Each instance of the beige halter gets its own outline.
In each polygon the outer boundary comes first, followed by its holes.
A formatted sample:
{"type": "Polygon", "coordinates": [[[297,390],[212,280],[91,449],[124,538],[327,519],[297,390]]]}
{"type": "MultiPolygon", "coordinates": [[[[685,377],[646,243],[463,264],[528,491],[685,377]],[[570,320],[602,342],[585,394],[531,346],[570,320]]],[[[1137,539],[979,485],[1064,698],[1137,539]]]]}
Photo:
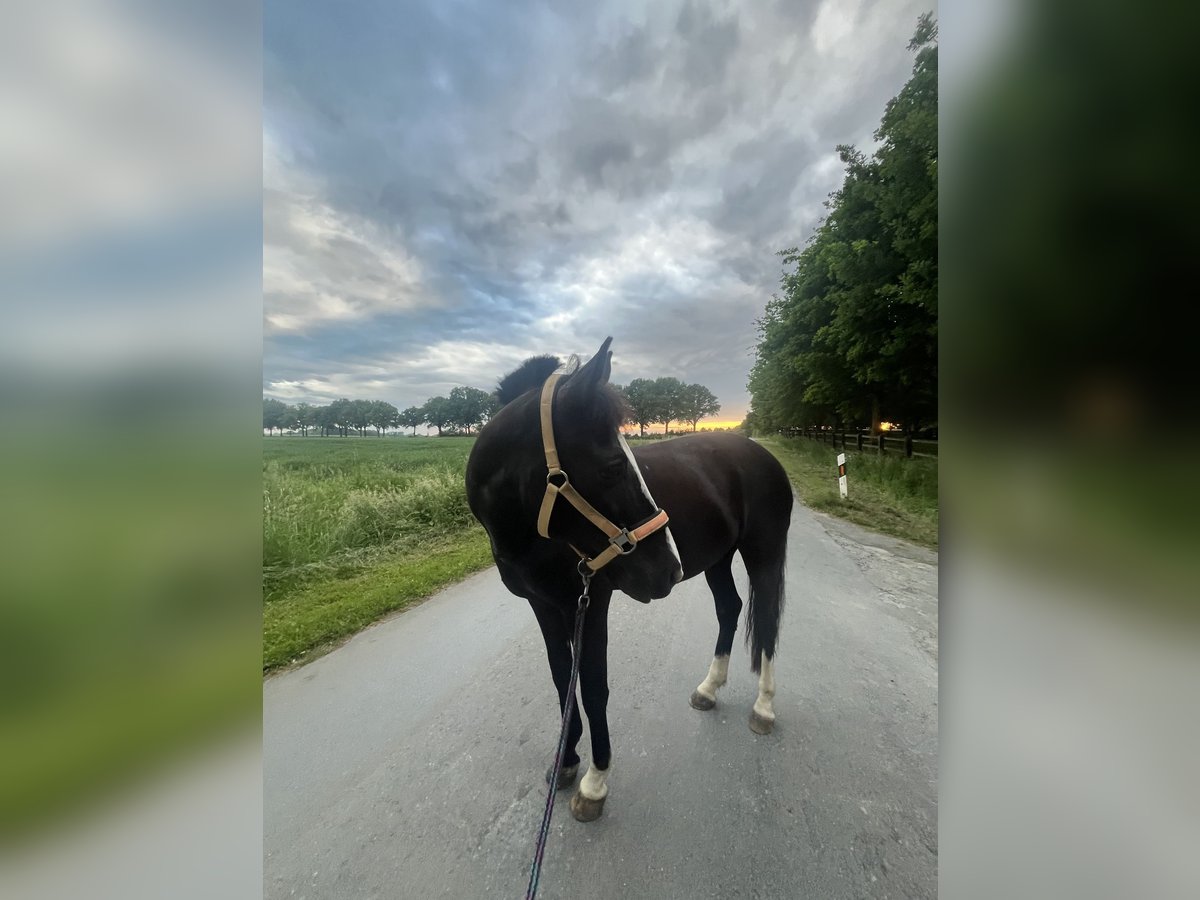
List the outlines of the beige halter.
{"type": "Polygon", "coordinates": [[[635,550],[639,541],[664,527],[669,521],[668,513],[660,509],[652,516],[631,530],[617,526],[601,514],[583,498],[571,484],[568,475],[560,466],[553,432],[553,404],[560,374],[553,374],[546,381],[541,393],[540,410],[541,429],[547,466],[546,487],[537,522],[538,534],[549,539],[548,527],[556,498],[561,495],[594,525],[608,537],[610,545],[593,559],[588,559],[585,554],[573,547],[594,573],[619,555],[627,555],[635,550]]]}

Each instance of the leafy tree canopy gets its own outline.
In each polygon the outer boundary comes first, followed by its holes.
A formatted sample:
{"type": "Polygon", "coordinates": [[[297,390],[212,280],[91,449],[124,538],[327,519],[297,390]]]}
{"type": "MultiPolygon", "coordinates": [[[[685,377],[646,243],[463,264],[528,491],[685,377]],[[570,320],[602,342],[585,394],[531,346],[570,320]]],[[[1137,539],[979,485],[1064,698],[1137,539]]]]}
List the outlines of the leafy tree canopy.
{"type": "Polygon", "coordinates": [[[882,417],[914,428],[937,417],[937,26],[930,13],[921,17],[909,48],[916,53],[912,75],[900,93],[889,102],[874,137],[880,146],[870,158],[847,144],[837,148],[846,173],[841,187],[827,201],[828,214],[804,248],[781,250],[785,268],[780,293],[772,298],[758,323],[759,341],[749,383],[755,427],[766,430],[813,424],[877,425],[882,417]]]}

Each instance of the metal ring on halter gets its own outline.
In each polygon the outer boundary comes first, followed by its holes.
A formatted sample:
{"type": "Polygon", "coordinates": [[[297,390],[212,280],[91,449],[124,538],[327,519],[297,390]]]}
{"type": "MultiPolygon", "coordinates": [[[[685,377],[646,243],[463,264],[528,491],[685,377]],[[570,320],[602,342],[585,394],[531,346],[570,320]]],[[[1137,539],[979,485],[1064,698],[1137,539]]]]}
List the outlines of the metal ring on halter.
{"type": "Polygon", "coordinates": [[[570,485],[569,475],[563,469],[559,469],[554,471],[549,471],[546,476],[546,483],[553,486],[560,491],[570,485]],[[557,475],[561,475],[563,480],[561,484],[554,484],[550,479],[557,475]]]}

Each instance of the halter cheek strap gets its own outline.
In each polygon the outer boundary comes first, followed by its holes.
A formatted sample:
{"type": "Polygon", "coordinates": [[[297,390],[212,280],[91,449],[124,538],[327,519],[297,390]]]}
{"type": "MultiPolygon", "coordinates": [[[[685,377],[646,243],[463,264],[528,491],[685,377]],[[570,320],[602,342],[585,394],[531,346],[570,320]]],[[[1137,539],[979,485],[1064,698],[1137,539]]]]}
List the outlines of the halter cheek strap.
{"type": "Polygon", "coordinates": [[[560,495],[609,538],[609,546],[591,560],[576,549],[591,570],[596,571],[620,555],[627,555],[635,550],[639,541],[664,527],[670,521],[667,513],[661,509],[632,529],[618,527],[587,502],[571,484],[568,474],[561,468],[554,438],[553,421],[553,405],[560,374],[553,374],[546,380],[541,394],[540,407],[541,430],[547,467],[546,489],[539,512],[537,524],[538,534],[549,539],[549,524],[556,500],[560,495]]]}

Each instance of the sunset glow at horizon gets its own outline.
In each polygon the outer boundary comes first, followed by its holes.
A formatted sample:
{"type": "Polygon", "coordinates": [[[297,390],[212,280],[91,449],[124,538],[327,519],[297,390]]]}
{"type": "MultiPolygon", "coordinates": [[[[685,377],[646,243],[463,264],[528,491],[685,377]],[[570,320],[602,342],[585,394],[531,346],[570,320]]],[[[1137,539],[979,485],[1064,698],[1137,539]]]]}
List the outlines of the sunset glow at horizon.
{"type": "MultiPolygon", "coordinates": [[[[705,429],[715,429],[720,428],[729,429],[736,428],[742,424],[743,419],[719,419],[709,420],[703,419],[698,422],[696,430],[699,432],[705,429]]],[[[621,428],[625,434],[640,434],[640,427],[635,423],[627,423],[621,428]]],[[[660,423],[646,426],[646,434],[662,434],[664,430],[660,423]]],[[[690,431],[690,423],[671,422],[672,431],[690,431]]]]}

